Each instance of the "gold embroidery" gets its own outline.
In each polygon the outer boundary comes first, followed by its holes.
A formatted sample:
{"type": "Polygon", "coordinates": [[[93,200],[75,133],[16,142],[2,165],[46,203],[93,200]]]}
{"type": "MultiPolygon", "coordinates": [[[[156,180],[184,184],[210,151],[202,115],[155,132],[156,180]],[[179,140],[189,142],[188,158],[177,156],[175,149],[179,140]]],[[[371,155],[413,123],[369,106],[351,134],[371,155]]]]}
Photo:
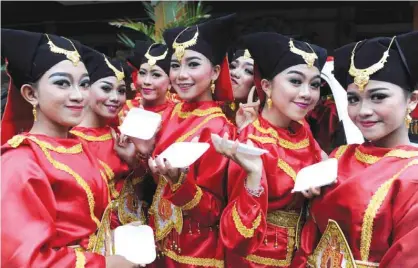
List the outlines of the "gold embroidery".
{"type": "MultiPolygon", "coordinates": [[[[74,177],[76,181],[86,193],[90,210],[90,215],[92,219],[99,228],[100,222],[94,213],[95,203],[94,197],[92,191],[85,180],[81,176],[75,172],[68,166],[64,164],[53,159],[48,150],[48,148],[53,148],[56,152],[60,151],[67,150],[66,148],[62,147],[52,147],[49,143],[49,146],[46,146],[47,143],[39,141],[36,137],[31,136],[27,138],[37,143],[41,149],[49,162],[57,169],[65,172],[74,177]]],[[[81,149],[81,143],[80,146],[81,149]]]]}
{"type": "Polygon", "coordinates": [[[203,126],[208,122],[213,119],[219,117],[224,117],[225,119],[225,115],[223,114],[213,114],[207,117],[200,123],[195,127],[193,129],[186,133],[176,140],[176,142],[182,142],[186,140],[188,138],[193,135],[203,126]]]}
{"type": "Polygon", "coordinates": [[[184,264],[198,266],[210,267],[223,268],[224,266],[224,262],[223,260],[219,260],[212,258],[201,258],[186,256],[181,256],[174,252],[175,251],[168,250],[164,252],[166,256],[175,261],[179,263],[184,264]]]}
{"type": "Polygon", "coordinates": [[[277,211],[269,212],[267,215],[267,219],[266,217],[267,222],[271,224],[279,227],[292,228],[296,228],[299,218],[300,215],[297,213],[279,210],[275,210],[277,211]]]}
{"type": "Polygon", "coordinates": [[[275,138],[278,142],[280,146],[287,149],[294,150],[302,149],[307,147],[311,144],[310,143],[308,138],[304,139],[303,140],[296,143],[286,140],[282,138],[278,135],[277,131],[270,127],[268,129],[262,128],[258,119],[253,122],[253,126],[260,132],[264,134],[268,134],[275,138]]]}
{"type": "Polygon", "coordinates": [[[94,233],[89,236],[89,240],[87,248],[87,251],[92,251],[95,244],[96,244],[97,238],[96,234],[94,233]]]}
{"type": "Polygon", "coordinates": [[[418,158],[411,161],[390,179],[381,185],[372,197],[364,215],[362,227],[360,249],[360,253],[362,261],[368,261],[373,231],[373,223],[377,213],[388,193],[392,184],[400,175],[404,171],[411,166],[418,165],[418,158]]]}
{"type": "Polygon", "coordinates": [[[11,147],[16,148],[24,141],[26,137],[22,135],[16,135],[14,136],[6,142],[11,146],[11,147]]]}
{"type": "Polygon", "coordinates": [[[107,141],[112,139],[112,137],[110,133],[99,136],[98,137],[96,136],[87,135],[82,132],[75,130],[71,130],[70,133],[83,139],[87,141],[107,141]]]}
{"type": "Polygon", "coordinates": [[[363,261],[355,260],[355,265],[356,263],[357,268],[366,268],[379,267],[379,263],[367,262],[363,261]]]}
{"type": "Polygon", "coordinates": [[[373,164],[380,160],[382,158],[368,154],[362,153],[357,147],[355,150],[355,156],[357,160],[363,163],[369,164],[373,164]]]}
{"type": "Polygon", "coordinates": [[[348,243],[341,229],[336,221],[329,219],[327,226],[319,242],[312,255],[308,256],[308,264],[312,267],[321,267],[328,262],[330,258],[332,267],[341,267],[339,266],[343,258],[345,261],[345,268],[355,268],[354,259],[348,243]]]}
{"type": "Polygon", "coordinates": [[[128,100],[127,99],[126,104],[129,109],[129,110],[135,107],[133,105],[132,103],[132,100],[128,100]]]}
{"type": "Polygon", "coordinates": [[[108,180],[106,176],[103,172],[104,171],[100,170],[100,174],[107,187],[108,193],[108,202],[112,201],[111,200],[110,192],[109,189],[108,180]]]}
{"type": "Polygon", "coordinates": [[[296,175],[297,175],[294,169],[287,163],[282,159],[279,158],[278,161],[278,167],[284,171],[287,175],[293,179],[294,182],[296,179],[296,175]]]}
{"type": "Polygon", "coordinates": [[[84,268],[86,263],[86,259],[84,253],[76,249],[75,248],[76,261],[76,265],[75,263],[76,268],[84,268]]]}
{"type": "Polygon", "coordinates": [[[182,111],[183,103],[178,103],[173,110],[173,111],[170,118],[172,118],[176,115],[180,118],[184,119],[187,118],[192,115],[201,117],[217,113],[223,114],[222,109],[219,107],[212,107],[204,110],[200,109],[196,109],[191,112],[184,112],[182,111]]]}
{"type": "Polygon", "coordinates": [[[285,267],[290,266],[293,256],[293,254],[295,246],[295,232],[293,228],[289,228],[288,230],[287,228],[288,233],[288,237],[287,250],[286,259],[282,260],[258,256],[253,254],[247,256],[245,259],[252,262],[263,265],[270,266],[281,267],[285,267]]]}
{"type": "Polygon", "coordinates": [[[257,136],[253,134],[249,134],[248,137],[248,138],[261,143],[264,144],[272,144],[276,145],[277,144],[277,140],[274,138],[269,137],[265,137],[257,136]]]}
{"type": "Polygon", "coordinates": [[[338,159],[344,154],[349,147],[349,145],[343,145],[341,146],[337,149],[337,150],[335,154],[335,158],[338,159]]]}
{"type": "Polygon", "coordinates": [[[253,221],[252,226],[251,228],[247,228],[242,222],[236,207],[236,202],[233,206],[232,211],[232,217],[236,228],[241,235],[246,238],[251,238],[254,236],[254,232],[259,226],[261,222],[261,211],[255,220],[253,221]]]}
{"type": "Polygon", "coordinates": [[[110,251],[112,248],[112,241],[110,233],[110,216],[112,208],[111,204],[109,204],[105,210],[103,214],[101,223],[97,231],[96,240],[95,238],[95,243],[92,250],[93,253],[97,253],[105,256],[112,255],[113,255],[110,251]]]}
{"type": "Polygon", "coordinates": [[[201,199],[203,194],[201,188],[198,186],[196,186],[197,190],[195,194],[193,199],[183,206],[182,207],[183,210],[190,210],[197,206],[199,203],[201,199]]]}
{"type": "Polygon", "coordinates": [[[156,241],[159,241],[166,237],[171,231],[174,227],[178,233],[181,233],[183,226],[183,217],[181,209],[173,205],[168,201],[170,205],[172,205],[173,212],[169,219],[165,220],[159,214],[160,204],[162,199],[164,189],[167,183],[162,177],[160,177],[153,199],[149,212],[150,215],[154,215],[154,223],[156,231],[155,232],[156,241]]]}
{"type": "Polygon", "coordinates": [[[108,178],[108,187],[113,199],[114,199],[118,198],[119,194],[115,187],[115,175],[112,169],[104,162],[100,160],[99,161],[100,165],[102,166],[108,178]]]}
{"type": "Polygon", "coordinates": [[[134,186],[143,182],[144,181],[144,177],[136,177],[132,179],[132,183],[134,186]]]}
{"type": "Polygon", "coordinates": [[[118,214],[120,222],[124,225],[136,221],[140,221],[144,224],[146,222],[144,212],[143,214],[142,208],[139,215],[136,214],[141,204],[137,198],[131,183],[129,179],[125,179],[125,181],[121,191],[121,193],[117,201],[118,203],[118,214]]]}
{"type": "MultiPolygon", "coordinates": [[[[418,156],[418,151],[408,151],[399,149],[395,149],[390,151],[383,156],[384,157],[398,157],[396,158],[406,159],[418,156]]],[[[373,164],[383,158],[379,157],[368,154],[362,153],[359,148],[356,148],[355,155],[356,159],[361,162],[368,164],[373,164]]]]}

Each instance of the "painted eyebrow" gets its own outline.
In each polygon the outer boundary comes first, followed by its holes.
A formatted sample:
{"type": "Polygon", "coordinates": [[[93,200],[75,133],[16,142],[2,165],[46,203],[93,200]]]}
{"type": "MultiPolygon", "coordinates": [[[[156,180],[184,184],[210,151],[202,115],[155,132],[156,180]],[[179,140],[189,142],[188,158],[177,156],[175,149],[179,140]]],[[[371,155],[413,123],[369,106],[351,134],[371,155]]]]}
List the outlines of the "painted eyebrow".
{"type": "Polygon", "coordinates": [[[306,78],[305,74],[301,72],[295,70],[291,70],[286,74],[297,74],[303,76],[305,78],[306,78]]]}
{"type": "Polygon", "coordinates": [[[193,57],[188,57],[187,56],[186,61],[197,60],[202,60],[202,59],[196,56],[191,56],[193,57]]]}
{"type": "Polygon", "coordinates": [[[252,63],[246,62],[242,65],[247,65],[252,67],[255,65],[252,63]]]}
{"type": "Polygon", "coordinates": [[[60,76],[65,76],[63,77],[71,78],[71,75],[67,73],[63,72],[56,72],[58,73],[54,73],[49,76],[49,78],[60,76]]]}
{"type": "Polygon", "coordinates": [[[377,91],[384,90],[388,91],[390,89],[386,88],[375,88],[368,90],[369,95],[370,94],[373,93],[377,91]]]}
{"type": "Polygon", "coordinates": [[[101,82],[113,87],[113,84],[109,82],[105,81],[101,81],[101,82]]]}

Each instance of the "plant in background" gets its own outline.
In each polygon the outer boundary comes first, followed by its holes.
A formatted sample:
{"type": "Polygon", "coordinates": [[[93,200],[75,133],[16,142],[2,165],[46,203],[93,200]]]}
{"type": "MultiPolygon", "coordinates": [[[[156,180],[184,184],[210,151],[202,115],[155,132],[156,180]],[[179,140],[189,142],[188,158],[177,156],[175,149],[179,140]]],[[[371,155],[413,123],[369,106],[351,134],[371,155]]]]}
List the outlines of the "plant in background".
{"type": "MultiPolygon", "coordinates": [[[[142,33],[155,42],[163,43],[164,41],[162,35],[165,29],[182,26],[186,27],[198,23],[200,20],[210,18],[211,14],[208,14],[210,7],[203,7],[200,1],[196,2],[188,1],[165,1],[145,2],[144,0],[143,4],[146,12],[149,18],[152,22],[148,23],[141,22],[128,19],[119,19],[115,21],[109,22],[110,25],[118,27],[125,27],[142,33]]],[[[134,48],[135,43],[125,34],[121,32],[118,36],[120,42],[130,48],[134,48]]]]}

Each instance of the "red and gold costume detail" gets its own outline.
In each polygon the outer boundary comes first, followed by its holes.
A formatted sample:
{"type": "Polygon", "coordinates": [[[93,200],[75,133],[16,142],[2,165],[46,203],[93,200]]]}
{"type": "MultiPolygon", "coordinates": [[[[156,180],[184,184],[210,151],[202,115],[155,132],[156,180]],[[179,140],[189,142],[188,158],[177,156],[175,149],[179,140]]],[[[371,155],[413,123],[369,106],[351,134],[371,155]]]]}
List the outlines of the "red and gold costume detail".
{"type": "Polygon", "coordinates": [[[134,221],[140,221],[144,224],[146,223],[146,219],[144,213],[141,208],[142,204],[135,193],[134,183],[137,179],[131,176],[128,176],[129,166],[119,157],[114,149],[114,141],[111,134],[111,129],[108,125],[107,127],[97,128],[73,127],[70,133],[76,136],[80,139],[86,142],[90,150],[97,158],[99,162],[101,170],[106,176],[109,189],[109,193],[111,198],[111,204],[109,204],[111,211],[111,230],[121,225],[127,224],[134,221]]]}
{"type": "Polygon", "coordinates": [[[336,149],[331,156],[338,159],[338,179],[337,183],[322,189],[322,195],[314,199],[311,205],[310,217],[302,230],[301,247],[297,253],[293,263],[295,267],[370,267],[415,267],[418,262],[418,247],[416,241],[418,234],[417,222],[418,218],[418,181],[416,175],[418,168],[418,148],[410,146],[400,146],[393,148],[378,148],[369,143],[359,145],[342,146],[336,149]]]}
{"type": "Polygon", "coordinates": [[[255,146],[268,150],[270,152],[261,156],[263,163],[263,171],[261,181],[261,186],[264,190],[258,197],[248,192],[245,186],[247,174],[239,165],[231,161],[228,172],[228,204],[222,215],[220,225],[221,238],[226,248],[226,267],[288,267],[291,263],[294,251],[298,243],[298,236],[302,224],[301,219],[304,197],[299,193],[291,193],[297,172],[304,167],[319,162],[321,158],[321,151],[305,123],[291,122],[292,131],[272,126],[267,120],[259,116],[257,120],[247,127],[240,133],[239,139],[242,143],[249,139],[254,142],[255,146]]]}
{"type": "Polygon", "coordinates": [[[225,184],[228,159],[217,153],[211,143],[211,132],[222,136],[227,132],[231,137],[235,136],[235,128],[226,118],[215,101],[193,103],[179,103],[169,112],[168,119],[161,130],[161,135],[157,143],[154,155],[158,155],[175,142],[191,141],[195,137],[199,136],[199,142],[209,142],[211,146],[206,153],[189,168],[189,172],[179,179],[183,182],[171,189],[163,177],[157,178],[158,185],[150,211],[150,225],[155,229],[156,239],[160,247],[161,257],[154,262],[155,267],[193,267],[197,266],[224,267],[224,250],[218,235],[218,225],[222,210],[224,206],[225,184]]]}
{"type": "Polygon", "coordinates": [[[74,138],[64,139],[54,138],[42,135],[24,133],[15,136],[1,147],[2,177],[1,197],[2,209],[1,229],[2,251],[2,267],[105,267],[105,258],[98,253],[105,247],[106,232],[104,228],[106,219],[103,215],[109,201],[108,190],[106,179],[99,170],[98,163],[85,144],[74,138]]]}

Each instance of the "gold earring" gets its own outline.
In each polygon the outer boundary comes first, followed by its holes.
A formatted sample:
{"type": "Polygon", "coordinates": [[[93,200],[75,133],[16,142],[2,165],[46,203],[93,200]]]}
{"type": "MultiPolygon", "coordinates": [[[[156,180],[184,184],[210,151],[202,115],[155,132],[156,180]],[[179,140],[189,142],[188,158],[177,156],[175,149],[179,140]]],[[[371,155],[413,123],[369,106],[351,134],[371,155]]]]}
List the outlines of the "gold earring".
{"type": "Polygon", "coordinates": [[[215,80],[211,80],[210,88],[213,95],[215,92],[216,87],[215,84],[215,80]]]}
{"type": "Polygon", "coordinates": [[[407,111],[407,116],[406,114],[404,121],[405,119],[405,124],[408,129],[409,129],[410,125],[412,121],[412,117],[410,115],[411,111],[412,110],[408,108],[407,111]]]}
{"type": "Polygon", "coordinates": [[[34,120],[36,123],[37,119],[37,115],[36,106],[34,103],[32,112],[33,114],[34,120]]]}
{"type": "Polygon", "coordinates": [[[268,109],[271,109],[272,105],[272,101],[270,97],[268,97],[267,101],[267,105],[268,109]]]}

